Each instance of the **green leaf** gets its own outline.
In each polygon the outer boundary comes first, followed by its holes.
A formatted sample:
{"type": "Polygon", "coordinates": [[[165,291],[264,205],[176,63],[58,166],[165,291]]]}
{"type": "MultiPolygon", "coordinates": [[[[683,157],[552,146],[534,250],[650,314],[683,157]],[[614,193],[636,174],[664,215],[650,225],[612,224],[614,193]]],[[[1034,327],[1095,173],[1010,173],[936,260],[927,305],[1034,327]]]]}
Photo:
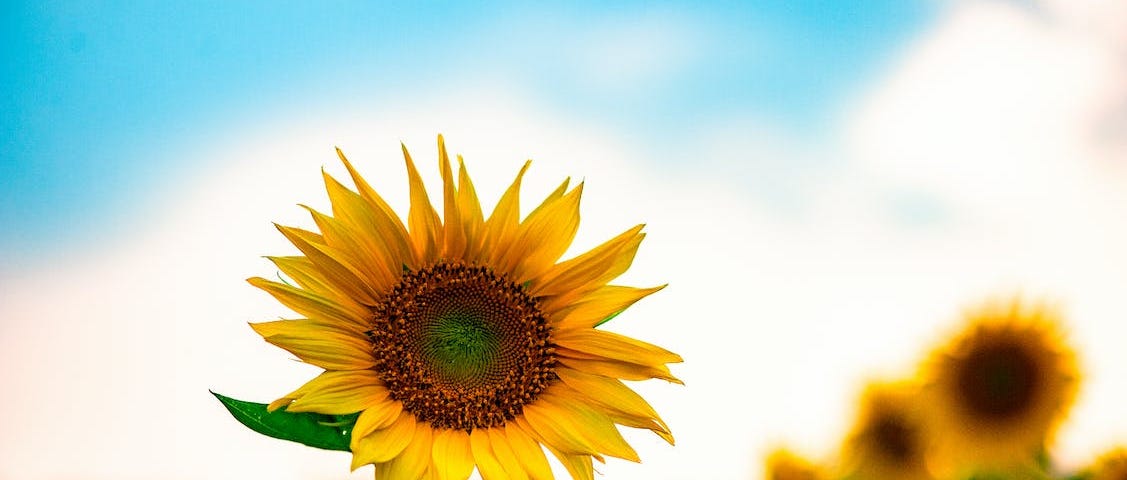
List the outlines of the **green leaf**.
{"type": "Polygon", "coordinates": [[[267,405],[234,399],[211,391],[214,396],[223,404],[235,419],[255,432],[275,438],[297,442],[312,447],[329,450],[350,451],[351,431],[359,414],[339,415],[330,415],[307,412],[293,413],[280,409],[273,412],[267,411],[267,405]]]}

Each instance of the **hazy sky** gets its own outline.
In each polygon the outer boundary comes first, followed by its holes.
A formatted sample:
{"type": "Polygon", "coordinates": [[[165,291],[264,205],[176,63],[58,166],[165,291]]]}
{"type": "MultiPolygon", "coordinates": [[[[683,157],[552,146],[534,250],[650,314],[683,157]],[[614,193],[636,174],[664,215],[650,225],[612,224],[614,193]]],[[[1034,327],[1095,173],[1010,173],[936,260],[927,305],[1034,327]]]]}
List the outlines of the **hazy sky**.
{"type": "Polygon", "coordinates": [[[686,387],[647,382],[638,385],[671,426],[679,444],[671,448],[647,432],[626,432],[644,463],[613,461],[597,468],[607,479],[758,478],[766,449],[784,442],[818,458],[832,456],[865,378],[909,375],[922,354],[956,327],[961,310],[990,298],[1018,293],[1060,305],[1087,372],[1086,386],[1054,452],[1065,465],[1079,465],[1107,446],[1127,440],[1127,354],[1127,303],[1127,83],[1125,9],[1114,1],[1060,2],[873,2],[827,10],[814,1],[722,5],[631,4],[607,10],[596,4],[551,8],[512,5],[391,7],[364,4],[208,6],[173,12],[156,3],[3,5],[0,112],[0,386],[0,479],[262,478],[291,479],[371,478],[370,467],[349,475],[347,454],[308,449],[252,434],[231,420],[206,390],[267,402],[317,373],[264,342],[245,325],[288,313],[243,279],[276,273],[261,256],[294,252],[269,222],[311,226],[297,203],[326,206],[319,169],[342,173],[331,148],[340,146],[400,212],[406,212],[406,189],[398,142],[407,144],[435,192],[435,135],[444,132],[450,150],[463,154],[488,209],[527,157],[535,160],[526,182],[526,207],[566,176],[586,180],[582,223],[573,254],[642,221],[649,233],[625,284],[671,284],[606,327],[667,347],[687,359],[673,368],[686,387]]]}

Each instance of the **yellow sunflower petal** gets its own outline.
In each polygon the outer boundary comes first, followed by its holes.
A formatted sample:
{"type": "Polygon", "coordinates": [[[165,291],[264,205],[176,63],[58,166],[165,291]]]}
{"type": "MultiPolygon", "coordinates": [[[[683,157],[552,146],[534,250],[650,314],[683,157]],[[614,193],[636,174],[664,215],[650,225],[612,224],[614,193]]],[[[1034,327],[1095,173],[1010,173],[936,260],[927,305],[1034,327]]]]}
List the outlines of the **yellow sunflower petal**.
{"type": "Polygon", "coordinates": [[[571,244],[579,225],[579,206],[583,187],[582,183],[561,198],[546,201],[542,206],[535,210],[520,224],[515,240],[498,267],[502,271],[511,274],[514,281],[520,283],[537,278],[550,268],[563,254],[571,244]]]}
{"type": "Polygon", "coordinates": [[[535,404],[542,404],[553,413],[553,419],[558,426],[572,435],[584,438],[599,452],[615,457],[635,462],[641,462],[638,454],[625,440],[608,416],[594,408],[577,400],[582,400],[579,396],[567,395],[559,389],[554,389],[549,392],[543,393],[535,404]]]}
{"type": "MultiPolygon", "coordinates": [[[[335,150],[348,171],[360,195],[372,208],[372,212],[377,221],[377,230],[388,236],[388,238],[401,239],[406,242],[409,237],[408,232],[399,217],[394,211],[355,169],[339,148],[335,150]]],[[[403,261],[413,268],[414,264],[413,254],[407,255],[412,250],[403,250],[401,245],[399,251],[403,261]]]]}
{"type": "Polygon", "coordinates": [[[302,315],[313,319],[344,324],[352,324],[358,327],[366,327],[368,323],[365,319],[366,313],[362,310],[347,307],[314,293],[287,285],[257,277],[246,280],[251,284],[267,292],[285,306],[302,315]]]}
{"type": "Polygon", "coordinates": [[[361,413],[353,427],[352,431],[351,446],[352,450],[356,450],[358,441],[362,438],[367,436],[377,430],[388,428],[399,418],[403,410],[401,402],[386,397],[383,401],[375,403],[361,413]]]}
{"type": "Polygon", "coordinates": [[[604,285],[626,271],[630,265],[644,236],[640,231],[645,225],[638,225],[585,253],[567,261],[555,265],[531,286],[530,293],[538,297],[563,295],[570,299],[580,298],[586,293],[604,285]]]}
{"type": "Polygon", "coordinates": [[[360,412],[386,399],[389,393],[373,370],[360,370],[358,371],[328,371],[324,372],[284,398],[292,398],[293,402],[286,406],[288,412],[312,412],[341,415],[360,412]]]}
{"type": "Polygon", "coordinates": [[[626,380],[645,380],[653,378],[657,378],[684,385],[682,381],[673,376],[667,367],[663,365],[640,365],[623,361],[574,358],[562,356],[557,359],[562,365],[581,371],[626,380]]]}
{"type": "Polygon", "coordinates": [[[443,182],[443,194],[444,202],[443,206],[444,218],[442,257],[447,258],[462,258],[465,254],[467,242],[465,231],[462,226],[461,211],[458,205],[457,191],[454,177],[449,157],[445,146],[443,137],[438,135],[439,165],[440,172],[443,182]]]}
{"type": "Polygon", "coordinates": [[[575,434],[574,429],[568,428],[570,423],[560,422],[561,418],[553,417],[562,414],[552,407],[540,401],[524,405],[523,410],[524,415],[515,420],[519,424],[523,421],[529,433],[535,433],[537,438],[545,445],[551,445],[568,452],[582,454],[598,454],[598,450],[583,436],[575,434]]]}
{"type": "Polygon", "coordinates": [[[523,429],[517,424],[520,422],[508,422],[504,428],[505,436],[514,453],[532,480],[553,480],[554,477],[541,446],[523,429]]]}
{"type": "Polygon", "coordinates": [[[473,457],[480,473],[484,480],[508,480],[510,477],[495,455],[486,429],[477,428],[470,432],[470,443],[473,457]]]}
{"type": "Polygon", "coordinates": [[[374,431],[356,442],[353,449],[352,471],[365,464],[387,462],[400,455],[412,440],[416,430],[416,420],[414,416],[404,411],[393,424],[384,429],[374,431]]]}
{"type": "Polygon", "coordinates": [[[339,305],[345,306],[354,311],[364,311],[365,307],[332,287],[330,282],[324,277],[313,263],[306,256],[266,256],[274,264],[285,277],[291,280],[303,289],[310,291],[318,295],[329,299],[339,305]]]}
{"type": "Polygon", "coordinates": [[[470,444],[470,436],[463,430],[438,430],[434,436],[432,454],[432,466],[437,468],[438,478],[442,480],[466,480],[472,472],[475,464],[470,444]]]}
{"type": "Polygon", "coordinates": [[[656,365],[670,363],[678,363],[683,361],[681,356],[655,345],[608,331],[585,328],[560,330],[554,334],[554,342],[563,349],[558,350],[560,355],[568,356],[568,350],[590,354],[610,360],[618,360],[647,365],[656,365]]]}
{"type": "Polygon", "coordinates": [[[338,251],[333,257],[345,265],[355,266],[355,275],[363,281],[358,286],[365,294],[363,304],[374,305],[379,297],[379,293],[390,289],[398,279],[398,274],[402,264],[395,264],[394,268],[388,265],[385,252],[374,243],[366,240],[359,234],[343,223],[309,207],[300,205],[310,213],[329,247],[338,251]]]}
{"type": "Polygon", "coordinates": [[[574,480],[593,480],[594,478],[592,457],[588,455],[578,454],[569,454],[561,451],[550,446],[546,446],[566,468],[574,480]]]}
{"type": "Polygon", "coordinates": [[[413,256],[410,244],[405,232],[400,232],[402,226],[398,218],[391,219],[374,209],[358,194],[350,190],[323,171],[323,176],[332,206],[334,217],[357,233],[356,237],[366,246],[381,265],[394,273],[399,272],[403,264],[412,261],[413,256]]]}
{"type": "Polygon", "coordinates": [[[441,222],[430,201],[421,178],[404,144],[402,148],[408,172],[411,203],[408,215],[408,222],[409,230],[416,252],[416,258],[419,264],[426,264],[436,260],[440,252],[438,243],[442,237],[442,227],[441,222]]]}
{"type": "Polygon", "coordinates": [[[484,220],[479,200],[461,155],[458,156],[459,172],[457,195],[457,202],[467,241],[467,249],[465,255],[468,261],[477,261],[481,255],[481,247],[484,230],[484,220]]]}
{"type": "Polygon", "coordinates": [[[530,217],[533,215],[542,213],[545,208],[562,198],[567,191],[571,179],[568,177],[563,180],[559,186],[545,197],[545,199],[527,216],[530,217]]]}
{"type": "Polygon", "coordinates": [[[310,237],[302,234],[301,230],[296,228],[276,225],[277,229],[296,247],[317,266],[331,284],[333,288],[349,296],[360,303],[374,304],[374,298],[371,290],[367,288],[362,276],[355,265],[348,261],[348,255],[337,249],[322,243],[311,241],[310,237]]]}
{"type": "Polygon", "coordinates": [[[306,320],[281,320],[277,321],[251,324],[252,328],[268,342],[289,351],[305,362],[329,370],[358,370],[370,368],[375,365],[370,346],[366,340],[354,333],[306,320]]]}
{"type": "Polygon", "coordinates": [[[433,429],[427,423],[418,423],[411,441],[398,456],[387,462],[375,464],[375,478],[396,480],[401,479],[415,479],[424,478],[432,460],[431,452],[432,448],[433,429]]]}
{"type": "Polygon", "coordinates": [[[608,416],[614,423],[628,427],[649,430],[664,440],[671,446],[675,445],[675,440],[672,434],[666,425],[654,419],[612,411],[607,413],[608,416]]]}
{"type": "Polygon", "coordinates": [[[555,371],[563,383],[577,392],[581,392],[585,399],[601,406],[615,419],[615,412],[621,413],[617,417],[629,422],[628,426],[650,429],[673,445],[673,439],[665,423],[660,418],[656,411],[639,395],[617,379],[583,373],[569,368],[560,368],[555,371]]]}
{"type": "Polygon", "coordinates": [[[489,428],[484,430],[487,435],[491,449],[495,457],[509,477],[515,480],[527,480],[528,476],[509,440],[507,437],[504,427],[489,428]]]}
{"type": "Polygon", "coordinates": [[[559,312],[552,315],[551,319],[558,329],[592,328],[610,317],[623,311],[641,299],[664,288],[664,285],[650,288],[638,288],[614,285],[605,285],[586,295],[577,304],[565,306],[560,304],[555,297],[544,300],[544,307],[546,311],[559,312]]]}
{"type": "Polygon", "coordinates": [[[485,224],[483,239],[483,250],[486,256],[485,263],[497,266],[506,249],[501,247],[511,244],[519,227],[520,215],[519,198],[522,179],[531,162],[527,161],[522,167],[510,186],[504,193],[485,224]]]}

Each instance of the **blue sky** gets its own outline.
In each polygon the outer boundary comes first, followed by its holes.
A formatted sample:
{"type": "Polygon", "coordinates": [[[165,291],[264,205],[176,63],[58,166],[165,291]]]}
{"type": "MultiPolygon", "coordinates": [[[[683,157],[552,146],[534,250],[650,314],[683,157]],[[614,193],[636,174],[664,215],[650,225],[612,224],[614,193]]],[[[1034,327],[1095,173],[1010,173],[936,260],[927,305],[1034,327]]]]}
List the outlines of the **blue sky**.
{"type": "MultiPolygon", "coordinates": [[[[235,126],[259,123],[277,113],[309,106],[366,105],[376,109],[389,100],[447,90],[468,82],[519,91],[556,110],[611,128],[660,150],[674,147],[696,131],[695,125],[714,117],[749,112],[808,142],[817,143],[843,100],[883,66],[907,38],[928,24],[935,6],[927,2],[889,1],[852,4],[784,1],[676,4],[637,2],[606,8],[599,2],[549,6],[492,3],[480,5],[428,3],[409,7],[362,2],[320,3],[198,3],[173,11],[161,2],[5,2],[2,7],[0,87],[0,213],[0,266],[20,257],[95,239],[108,240],[161,191],[210,167],[208,158],[189,165],[172,163],[173,151],[211,142],[235,126]],[[626,73],[604,73],[617,56],[629,64],[626,73]]],[[[690,162],[688,158],[655,158],[656,162],[690,162]]]]}

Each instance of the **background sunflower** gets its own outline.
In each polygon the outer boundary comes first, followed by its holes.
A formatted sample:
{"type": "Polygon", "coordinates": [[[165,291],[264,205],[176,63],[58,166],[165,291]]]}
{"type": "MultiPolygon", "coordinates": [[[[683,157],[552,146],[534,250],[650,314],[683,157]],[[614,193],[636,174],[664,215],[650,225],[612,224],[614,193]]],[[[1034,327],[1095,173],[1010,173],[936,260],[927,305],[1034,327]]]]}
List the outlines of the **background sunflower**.
{"type": "Polygon", "coordinates": [[[1091,480],[1121,480],[1127,477],[1127,448],[1117,447],[1101,455],[1096,461],[1085,473],[1088,475],[1084,478],[1091,480]]]}
{"type": "Polygon", "coordinates": [[[1080,380],[1075,351],[1063,340],[1058,314],[1044,306],[1024,304],[1019,300],[984,305],[968,314],[965,330],[934,352],[923,368],[922,376],[925,387],[927,417],[941,453],[938,462],[955,471],[979,468],[1007,468],[1024,463],[1033,464],[1039,453],[1052,444],[1056,430],[1074,401],[1080,380]]]}
{"type": "Polygon", "coordinates": [[[841,452],[842,477],[875,480],[928,480],[933,478],[926,466],[930,438],[924,430],[925,425],[920,413],[921,401],[917,386],[907,382],[886,382],[869,384],[860,399],[852,430],[846,437],[841,452]]]}

